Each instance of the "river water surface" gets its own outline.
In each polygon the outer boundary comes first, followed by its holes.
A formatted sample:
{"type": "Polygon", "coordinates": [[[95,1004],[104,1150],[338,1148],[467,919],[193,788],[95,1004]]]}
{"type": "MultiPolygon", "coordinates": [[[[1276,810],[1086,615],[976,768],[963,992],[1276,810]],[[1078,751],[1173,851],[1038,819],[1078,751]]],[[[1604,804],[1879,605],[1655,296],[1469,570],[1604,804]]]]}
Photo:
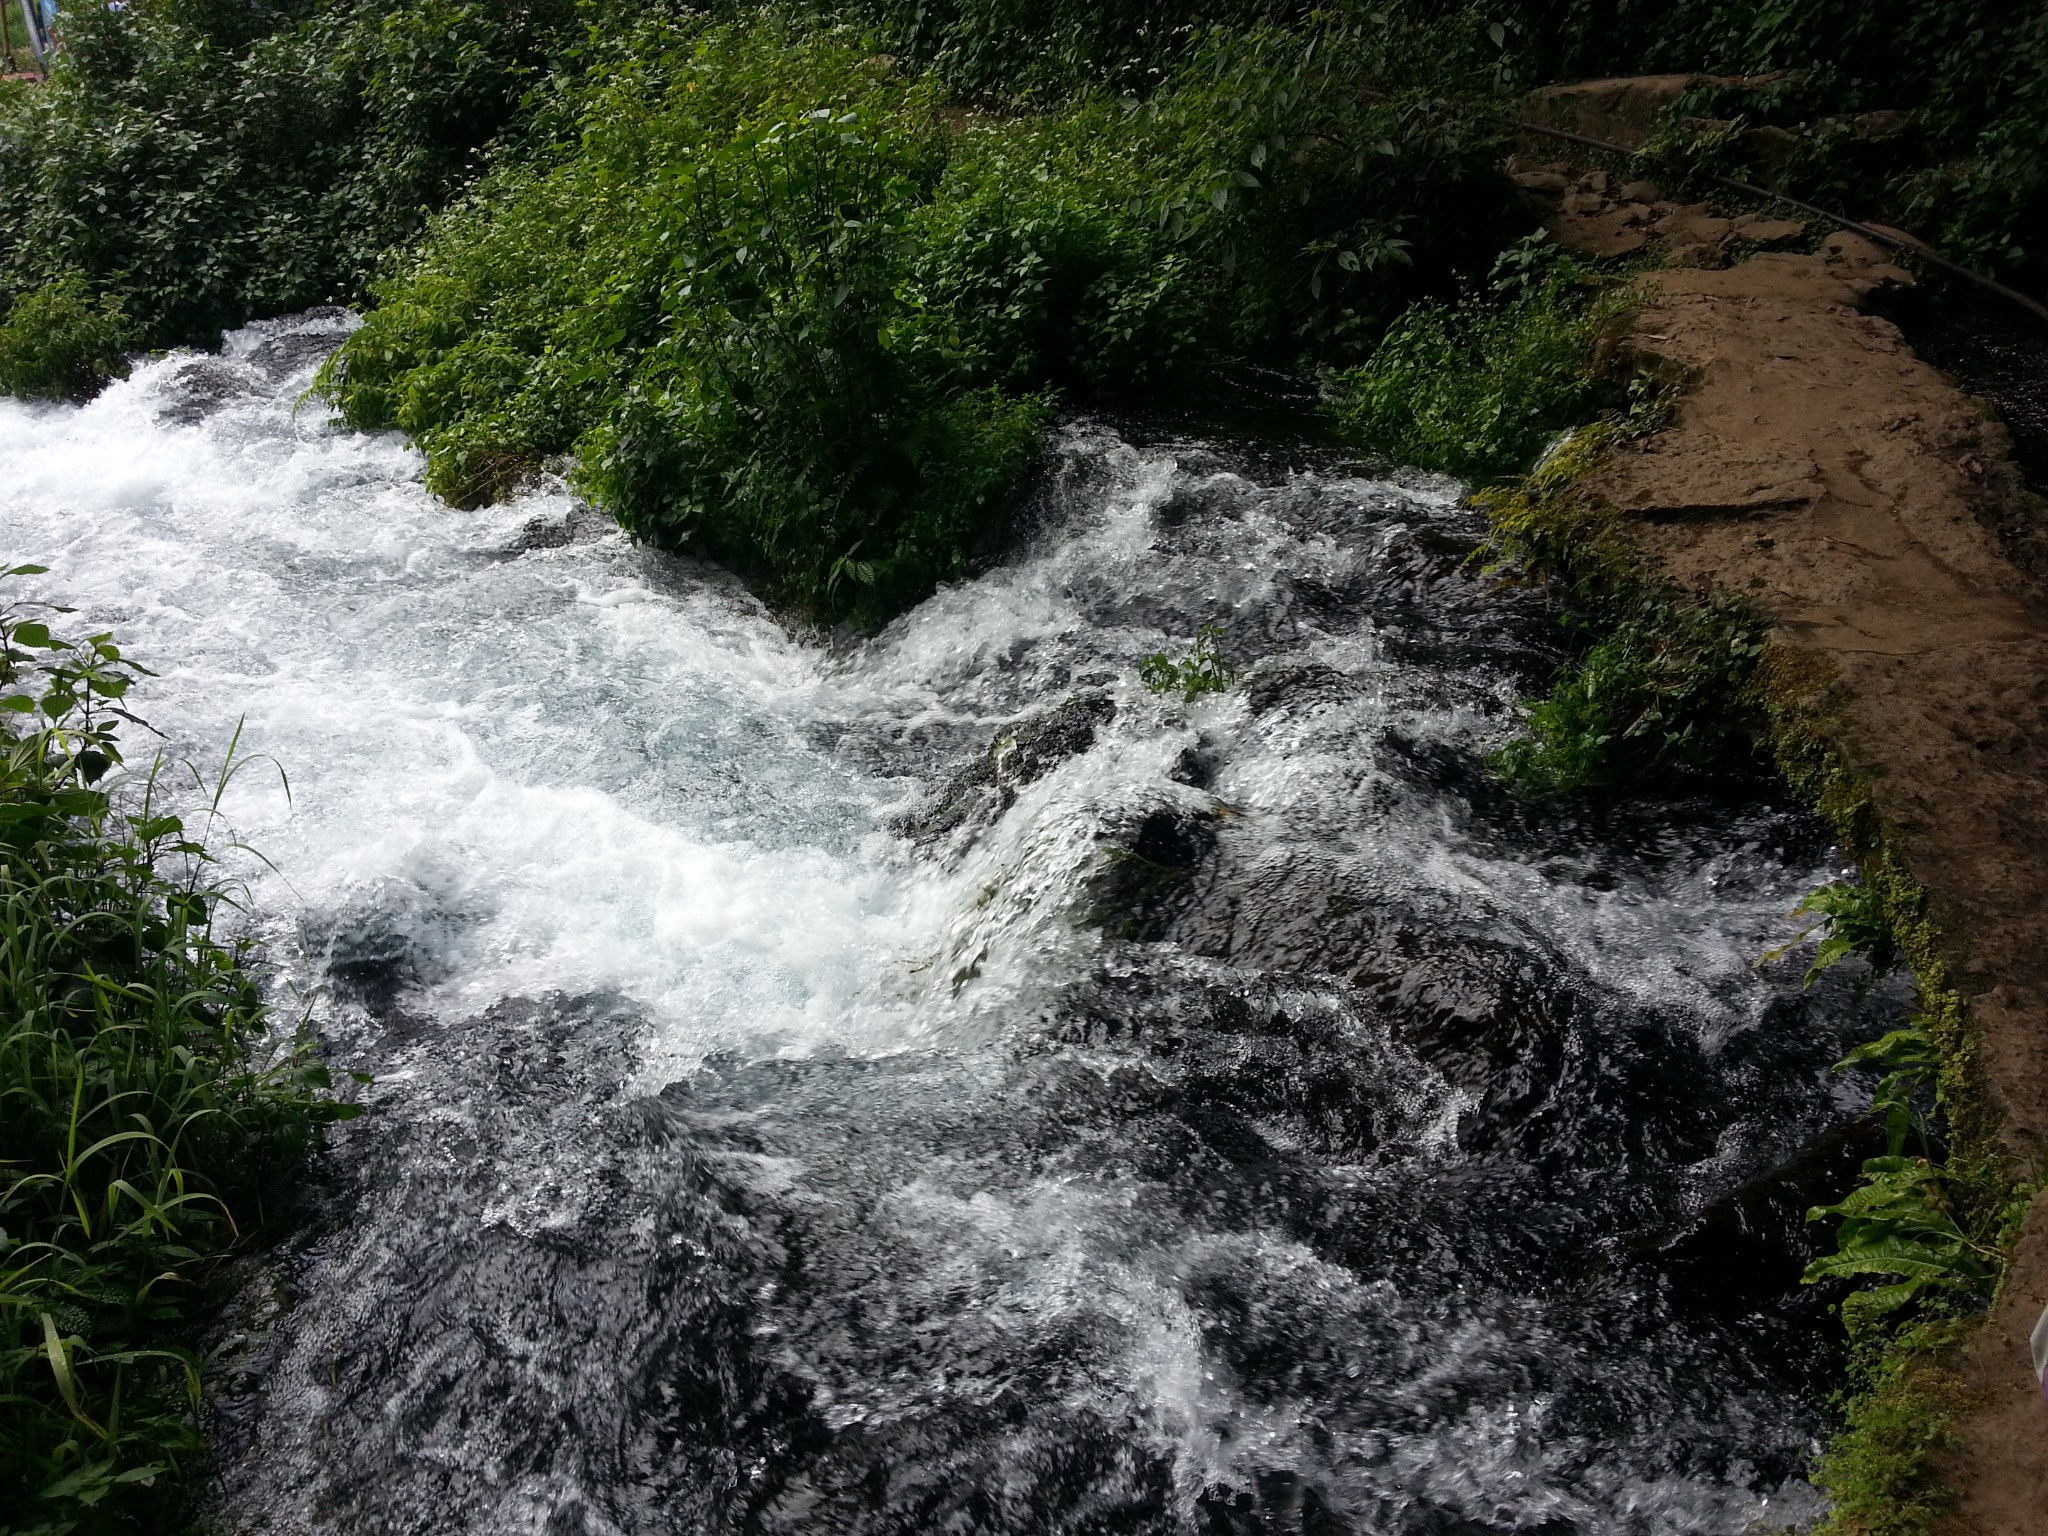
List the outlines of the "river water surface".
{"type": "Polygon", "coordinates": [[[1813,823],[1785,804],[1726,795],[1572,816],[1518,811],[1481,766],[1556,653],[1551,621],[1468,559],[1479,529],[1448,483],[1365,481],[1232,447],[1069,423],[1005,559],[866,641],[795,636],[725,575],[637,547],[557,490],[470,514],[434,502],[403,439],[346,433],[300,393],[349,319],[335,311],[236,332],[221,356],[158,359],[81,410],[0,403],[0,547],[161,674],[138,697],[175,755],[216,762],[239,724],[251,762],[228,796],[276,985],[372,1083],[315,1172],[299,1231],[257,1267],[226,1325],[213,1405],[221,1525],[250,1533],[1381,1533],[1385,1536],[1717,1536],[1807,1523],[1817,1503],[1802,1477],[1821,1423],[1803,1397],[1819,1325],[1780,1235],[1726,1219],[1730,1193],[1853,1119],[1857,1091],[1827,1069],[1881,1007],[1752,963],[1832,857],[1813,823]],[[1238,684],[1192,703],[1147,692],[1138,667],[1217,623],[1238,684]]]}

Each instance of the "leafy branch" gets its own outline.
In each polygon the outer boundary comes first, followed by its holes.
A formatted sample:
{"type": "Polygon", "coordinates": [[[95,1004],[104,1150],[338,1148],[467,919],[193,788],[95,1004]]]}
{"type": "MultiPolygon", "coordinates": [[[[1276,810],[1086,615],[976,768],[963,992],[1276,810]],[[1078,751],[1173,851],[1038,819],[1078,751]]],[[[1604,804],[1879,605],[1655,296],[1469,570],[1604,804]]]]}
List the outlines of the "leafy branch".
{"type": "Polygon", "coordinates": [[[1221,625],[1211,624],[1200,627],[1195,638],[1179,656],[1161,652],[1149,654],[1140,661],[1139,678],[1148,690],[1161,695],[1177,693],[1190,702],[1199,697],[1227,690],[1235,679],[1235,671],[1221,655],[1218,646],[1227,629],[1221,625]]]}

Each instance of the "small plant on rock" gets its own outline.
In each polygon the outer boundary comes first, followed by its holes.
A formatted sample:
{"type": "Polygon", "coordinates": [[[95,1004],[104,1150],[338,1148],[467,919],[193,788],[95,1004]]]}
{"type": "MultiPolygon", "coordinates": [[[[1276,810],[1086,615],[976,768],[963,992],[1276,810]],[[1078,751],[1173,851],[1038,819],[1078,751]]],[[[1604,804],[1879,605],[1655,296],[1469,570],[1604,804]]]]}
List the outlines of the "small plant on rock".
{"type": "Polygon", "coordinates": [[[1140,664],[1140,679],[1149,690],[1157,694],[1178,694],[1186,701],[1227,690],[1235,679],[1235,671],[1220,655],[1219,643],[1226,632],[1224,626],[1211,624],[1200,627],[1194,639],[1179,656],[1160,651],[1144,657],[1140,664]]]}

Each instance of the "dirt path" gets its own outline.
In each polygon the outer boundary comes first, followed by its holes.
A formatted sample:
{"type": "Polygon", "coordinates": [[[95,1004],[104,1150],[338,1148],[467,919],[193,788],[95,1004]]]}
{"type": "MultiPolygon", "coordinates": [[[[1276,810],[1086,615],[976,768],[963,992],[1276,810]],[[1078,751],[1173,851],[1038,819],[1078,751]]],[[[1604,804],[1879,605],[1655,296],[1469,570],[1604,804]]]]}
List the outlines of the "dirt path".
{"type": "MultiPolygon", "coordinates": [[[[2042,519],[2008,460],[2004,429],[1860,305],[1880,283],[1904,279],[1869,242],[1837,235],[1824,256],[1762,255],[1723,270],[1665,270],[1646,280],[1651,297],[1623,345],[1687,389],[1673,426],[1609,458],[1594,488],[1633,517],[1640,541],[1681,584],[1749,592],[1777,620],[1779,641],[1831,659],[1848,699],[1840,748],[1868,777],[1879,813],[1902,835],[1910,868],[1934,896],[1939,922],[1965,946],[1951,959],[1978,1045],[1982,1085],[2001,1114],[2015,1176],[2035,1176],[2048,1158],[2048,598],[2012,558],[2039,571],[2026,530],[2042,519]]],[[[2039,1536],[2048,1531],[2048,1416],[2031,1375],[2026,1336],[2048,1297],[2048,1194],[2034,1204],[2005,1293],[1978,1336],[1965,1372],[1980,1395],[1957,1472],[1966,1529],[1981,1536],[2039,1536]]]]}

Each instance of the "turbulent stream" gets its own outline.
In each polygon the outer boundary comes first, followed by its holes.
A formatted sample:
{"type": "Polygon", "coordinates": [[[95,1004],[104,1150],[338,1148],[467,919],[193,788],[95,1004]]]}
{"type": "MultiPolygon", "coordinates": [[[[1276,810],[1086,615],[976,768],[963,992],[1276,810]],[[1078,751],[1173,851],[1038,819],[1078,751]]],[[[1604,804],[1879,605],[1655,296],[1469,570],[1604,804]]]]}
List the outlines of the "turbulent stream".
{"type": "Polygon", "coordinates": [[[212,1406],[220,1524],[243,1533],[1382,1533],[1386,1536],[1730,1535],[1808,1522],[1821,1306],[1796,1285],[1810,1187],[1854,1165],[1859,1090],[1828,1067],[1891,1004],[1753,963],[1833,857],[1817,826],[1787,803],[1731,795],[1539,817],[1502,796],[1482,766],[1558,643],[1541,606],[1468,561],[1479,530],[1448,483],[1367,481],[1259,450],[1073,421],[1055,445],[1009,555],[866,641],[795,635],[719,571],[637,548],[558,489],[471,514],[435,503],[402,439],[346,433],[300,394],[349,319],[322,312],[233,334],[221,356],[160,358],[80,410],[0,403],[0,549],[161,673],[139,696],[173,756],[216,763],[240,722],[248,763],[228,795],[277,992],[374,1083],[313,1174],[294,1232],[250,1270],[224,1328],[212,1406]],[[1237,686],[1188,703],[1139,686],[1140,661],[1221,623],[1237,686]]]}

